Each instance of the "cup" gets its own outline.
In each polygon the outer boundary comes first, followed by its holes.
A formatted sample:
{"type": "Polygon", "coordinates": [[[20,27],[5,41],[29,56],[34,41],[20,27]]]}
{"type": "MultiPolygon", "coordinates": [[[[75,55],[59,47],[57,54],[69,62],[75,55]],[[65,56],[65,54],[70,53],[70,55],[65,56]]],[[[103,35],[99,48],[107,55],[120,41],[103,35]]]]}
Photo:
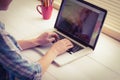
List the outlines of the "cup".
{"type": "Polygon", "coordinates": [[[49,6],[37,5],[36,8],[39,13],[44,17],[42,18],[46,20],[50,19],[50,18],[52,14],[53,6],[51,5],[49,6]]]}

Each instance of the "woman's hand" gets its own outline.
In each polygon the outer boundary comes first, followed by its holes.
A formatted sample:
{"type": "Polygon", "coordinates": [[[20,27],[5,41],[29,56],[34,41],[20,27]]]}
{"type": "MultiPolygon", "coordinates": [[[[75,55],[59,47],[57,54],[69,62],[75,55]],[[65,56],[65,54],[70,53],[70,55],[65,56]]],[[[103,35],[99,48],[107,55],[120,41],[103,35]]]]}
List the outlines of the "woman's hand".
{"type": "Polygon", "coordinates": [[[46,32],[42,34],[35,39],[35,43],[41,46],[45,45],[54,41],[58,39],[59,37],[56,33],[52,32],[46,32]]]}
{"type": "Polygon", "coordinates": [[[53,45],[48,52],[49,54],[49,52],[55,54],[55,55],[59,55],[65,52],[69,49],[73,47],[73,45],[70,40],[66,39],[61,39],[63,40],[59,40],[55,43],[53,45]]]}

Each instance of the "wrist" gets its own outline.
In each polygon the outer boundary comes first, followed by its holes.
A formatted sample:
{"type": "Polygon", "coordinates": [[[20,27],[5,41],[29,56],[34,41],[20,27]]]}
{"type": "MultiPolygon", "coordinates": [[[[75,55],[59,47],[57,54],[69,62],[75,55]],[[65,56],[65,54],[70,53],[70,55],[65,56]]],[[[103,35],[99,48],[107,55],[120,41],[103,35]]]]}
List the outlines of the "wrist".
{"type": "Polygon", "coordinates": [[[39,46],[41,44],[39,44],[37,39],[31,39],[30,41],[32,42],[30,43],[34,45],[35,48],[35,46],[39,46]]]}
{"type": "Polygon", "coordinates": [[[47,54],[49,54],[54,57],[56,57],[58,55],[57,51],[53,50],[49,49],[51,50],[48,50],[47,54]]]}
{"type": "Polygon", "coordinates": [[[52,48],[51,47],[49,51],[48,49],[48,53],[52,53],[54,55],[52,56],[56,56],[55,57],[59,55],[59,53],[56,49],[52,48]]]}

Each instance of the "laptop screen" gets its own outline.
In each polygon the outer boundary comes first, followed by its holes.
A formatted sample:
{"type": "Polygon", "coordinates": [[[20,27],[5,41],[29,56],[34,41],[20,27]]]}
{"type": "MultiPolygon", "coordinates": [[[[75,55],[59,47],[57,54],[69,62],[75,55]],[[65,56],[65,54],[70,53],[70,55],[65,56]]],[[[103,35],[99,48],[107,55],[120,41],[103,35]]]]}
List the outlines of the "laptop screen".
{"type": "Polygon", "coordinates": [[[89,3],[81,0],[63,0],[61,5],[57,19],[55,24],[55,28],[66,35],[80,43],[82,43],[87,46],[89,46],[93,49],[94,49],[99,35],[101,30],[102,24],[103,26],[104,19],[106,15],[107,11],[103,9],[89,3]]]}

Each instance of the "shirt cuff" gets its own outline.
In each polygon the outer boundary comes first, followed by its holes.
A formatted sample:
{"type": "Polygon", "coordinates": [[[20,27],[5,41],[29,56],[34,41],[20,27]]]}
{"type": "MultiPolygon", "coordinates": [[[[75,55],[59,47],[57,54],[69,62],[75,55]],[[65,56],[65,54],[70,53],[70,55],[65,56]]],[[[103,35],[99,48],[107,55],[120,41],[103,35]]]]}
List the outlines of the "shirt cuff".
{"type": "Polygon", "coordinates": [[[37,67],[38,71],[34,77],[33,80],[41,80],[42,75],[41,71],[42,73],[42,70],[41,65],[37,62],[33,64],[36,64],[36,69],[37,67]]]}

